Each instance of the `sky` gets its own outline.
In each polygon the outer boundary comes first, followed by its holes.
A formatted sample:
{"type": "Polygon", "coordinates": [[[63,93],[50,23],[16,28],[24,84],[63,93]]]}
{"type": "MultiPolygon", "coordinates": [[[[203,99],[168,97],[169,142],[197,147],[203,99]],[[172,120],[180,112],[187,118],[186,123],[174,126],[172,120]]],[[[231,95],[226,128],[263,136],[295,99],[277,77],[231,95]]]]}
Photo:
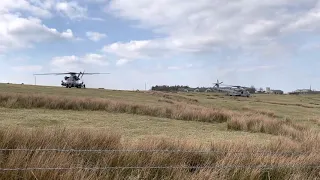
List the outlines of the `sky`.
{"type": "MultiPolygon", "coordinates": [[[[199,0],[195,1],[175,0],[82,0],[75,1],[60,0],[0,0],[0,82],[35,84],[34,73],[50,73],[76,71],[111,73],[107,75],[83,76],[87,87],[130,90],[135,89],[144,89],[146,82],[148,90],[152,85],[188,85],[194,87],[210,87],[218,79],[226,84],[248,86],[253,85],[257,88],[281,89],[286,92],[311,87],[320,90],[319,58],[320,42],[320,0],[280,0],[272,1],[250,0],[199,0]]],[[[59,86],[63,76],[37,76],[37,85],[59,86]]]]}

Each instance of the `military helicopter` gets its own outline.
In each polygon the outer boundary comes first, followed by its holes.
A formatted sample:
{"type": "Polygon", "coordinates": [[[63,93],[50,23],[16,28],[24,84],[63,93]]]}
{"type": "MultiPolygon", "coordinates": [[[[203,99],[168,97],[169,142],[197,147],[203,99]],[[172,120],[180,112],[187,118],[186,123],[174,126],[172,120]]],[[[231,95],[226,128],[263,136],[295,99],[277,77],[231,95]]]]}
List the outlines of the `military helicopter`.
{"type": "Polygon", "coordinates": [[[86,87],[82,79],[83,75],[87,75],[102,74],[111,74],[109,73],[88,73],[82,72],[78,73],[74,72],[68,72],[64,73],[53,73],[37,74],[33,74],[34,76],[39,75],[64,75],[68,74],[71,76],[66,76],[65,75],[64,80],[65,81],[61,80],[61,86],[68,88],[74,87],[79,88],[86,88],[86,87]]]}
{"type": "Polygon", "coordinates": [[[250,97],[250,94],[248,90],[247,92],[248,87],[240,86],[228,85],[224,85],[224,87],[220,87],[221,84],[223,84],[223,82],[219,82],[219,80],[217,80],[217,83],[213,83],[214,85],[213,90],[215,90],[219,92],[224,92],[227,94],[225,95],[232,96],[237,96],[246,97],[250,97]]]}

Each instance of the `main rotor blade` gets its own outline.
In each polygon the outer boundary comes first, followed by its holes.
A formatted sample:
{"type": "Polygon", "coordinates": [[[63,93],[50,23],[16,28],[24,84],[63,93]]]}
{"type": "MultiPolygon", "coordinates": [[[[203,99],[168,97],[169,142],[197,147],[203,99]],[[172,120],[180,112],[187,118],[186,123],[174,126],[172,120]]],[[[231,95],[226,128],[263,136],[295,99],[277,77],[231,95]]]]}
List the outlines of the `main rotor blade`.
{"type": "Polygon", "coordinates": [[[45,73],[43,74],[32,74],[35,75],[59,75],[70,74],[74,74],[72,73],[45,73]]]}
{"type": "Polygon", "coordinates": [[[84,74],[88,75],[101,74],[109,74],[111,73],[83,73],[85,72],[81,73],[71,72],[66,72],[68,73],[50,73],[36,74],[32,74],[35,75],[58,75],[73,74],[79,74],[80,76],[80,73],[83,77],[84,74]]]}
{"type": "Polygon", "coordinates": [[[84,74],[88,75],[101,74],[111,74],[109,73],[81,73],[84,74]]]}
{"type": "Polygon", "coordinates": [[[232,85],[225,84],[222,86],[235,87],[242,87],[244,86],[232,85]]]}

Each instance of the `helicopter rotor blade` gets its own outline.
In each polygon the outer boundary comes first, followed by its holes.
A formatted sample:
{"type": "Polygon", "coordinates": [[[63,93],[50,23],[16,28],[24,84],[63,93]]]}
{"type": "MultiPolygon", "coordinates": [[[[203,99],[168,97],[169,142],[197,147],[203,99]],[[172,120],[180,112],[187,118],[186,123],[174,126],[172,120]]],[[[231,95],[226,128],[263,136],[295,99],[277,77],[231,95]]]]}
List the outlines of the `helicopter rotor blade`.
{"type": "Polygon", "coordinates": [[[44,73],[42,74],[32,74],[35,75],[60,75],[69,74],[73,74],[71,73],[44,73]]]}
{"type": "Polygon", "coordinates": [[[84,74],[89,75],[102,74],[111,74],[109,73],[82,73],[84,76],[84,74]]]}
{"type": "Polygon", "coordinates": [[[81,76],[81,80],[85,72],[85,70],[84,70],[81,76]]]}
{"type": "Polygon", "coordinates": [[[86,73],[82,72],[78,73],[74,72],[68,72],[64,73],[50,73],[36,74],[32,74],[35,75],[64,75],[68,74],[75,75],[75,74],[82,75],[82,77],[85,73],[87,75],[102,74],[111,74],[109,73],[86,73]]]}
{"type": "Polygon", "coordinates": [[[224,86],[230,87],[234,87],[235,86],[231,85],[224,84],[224,86]]]}

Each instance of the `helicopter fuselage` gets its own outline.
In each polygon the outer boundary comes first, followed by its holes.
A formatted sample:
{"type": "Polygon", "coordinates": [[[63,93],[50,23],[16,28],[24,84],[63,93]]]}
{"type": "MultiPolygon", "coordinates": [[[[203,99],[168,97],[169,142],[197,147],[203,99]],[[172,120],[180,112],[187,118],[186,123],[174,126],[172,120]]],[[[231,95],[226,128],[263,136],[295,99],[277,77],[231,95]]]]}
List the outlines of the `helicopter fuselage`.
{"type": "Polygon", "coordinates": [[[221,87],[217,88],[215,87],[214,89],[221,92],[225,92],[227,94],[225,95],[232,96],[237,96],[246,97],[250,97],[251,95],[247,90],[240,88],[228,88],[230,87],[224,88],[219,88],[221,87]]]}
{"type": "Polygon", "coordinates": [[[67,88],[75,87],[80,88],[85,88],[85,84],[82,82],[80,82],[80,78],[78,76],[74,75],[72,76],[65,76],[64,79],[65,81],[62,80],[61,83],[61,85],[67,88]]]}

